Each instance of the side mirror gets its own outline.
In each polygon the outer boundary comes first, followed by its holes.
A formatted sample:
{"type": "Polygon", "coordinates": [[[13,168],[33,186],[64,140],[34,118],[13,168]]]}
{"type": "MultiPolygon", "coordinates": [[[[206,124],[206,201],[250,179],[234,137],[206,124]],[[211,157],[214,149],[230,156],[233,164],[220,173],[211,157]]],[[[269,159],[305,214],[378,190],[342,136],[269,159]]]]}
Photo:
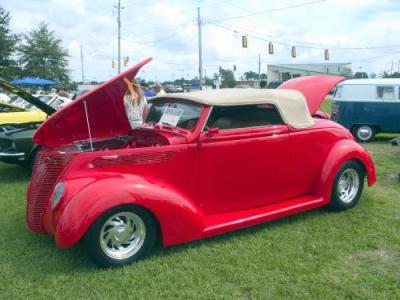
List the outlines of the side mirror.
{"type": "Polygon", "coordinates": [[[219,133],[219,128],[217,127],[210,127],[207,132],[207,135],[210,136],[214,135],[219,133]]]}

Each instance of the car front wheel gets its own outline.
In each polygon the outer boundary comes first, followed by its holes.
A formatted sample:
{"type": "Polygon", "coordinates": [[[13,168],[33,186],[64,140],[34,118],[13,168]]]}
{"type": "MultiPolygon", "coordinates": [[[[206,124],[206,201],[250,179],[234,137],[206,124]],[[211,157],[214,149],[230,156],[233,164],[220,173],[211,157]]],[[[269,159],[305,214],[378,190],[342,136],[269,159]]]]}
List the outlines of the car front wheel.
{"type": "Polygon", "coordinates": [[[333,185],[331,194],[330,205],[329,205],[332,210],[341,211],[350,208],[354,207],[357,203],[360,197],[363,190],[364,184],[364,173],[362,168],[359,163],[351,160],[344,163],[336,175],[333,185]]]}
{"type": "Polygon", "coordinates": [[[157,233],[157,225],[152,215],[144,209],[134,206],[122,206],[111,210],[100,217],[92,224],[85,237],[85,245],[90,255],[98,266],[105,267],[111,267],[122,266],[138,260],[150,252],[155,244],[157,233]]]}
{"type": "Polygon", "coordinates": [[[373,126],[365,125],[361,125],[363,126],[356,126],[353,130],[353,134],[357,140],[357,141],[362,142],[367,142],[371,141],[374,137],[376,132],[373,126]]]}

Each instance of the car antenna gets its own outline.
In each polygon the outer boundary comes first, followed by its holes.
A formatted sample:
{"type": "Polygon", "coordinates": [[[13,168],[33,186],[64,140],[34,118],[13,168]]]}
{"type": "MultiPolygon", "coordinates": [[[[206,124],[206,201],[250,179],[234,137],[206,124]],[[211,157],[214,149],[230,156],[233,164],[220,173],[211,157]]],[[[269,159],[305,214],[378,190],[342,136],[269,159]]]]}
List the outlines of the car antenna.
{"type": "Polygon", "coordinates": [[[85,113],[87,125],[88,129],[89,139],[90,144],[91,152],[93,152],[93,147],[91,133],[88,114],[87,108],[87,104],[86,101],[82,101],[84,102],[85,113]]]}

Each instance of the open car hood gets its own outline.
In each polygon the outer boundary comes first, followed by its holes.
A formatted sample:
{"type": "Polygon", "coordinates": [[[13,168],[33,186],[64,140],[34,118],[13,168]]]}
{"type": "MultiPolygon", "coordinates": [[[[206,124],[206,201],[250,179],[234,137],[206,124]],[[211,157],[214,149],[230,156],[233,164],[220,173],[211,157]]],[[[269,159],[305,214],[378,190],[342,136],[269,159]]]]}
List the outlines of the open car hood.
{"type": "Polygon", "coordinates": [[[318,110],[322,102],[330,91],[341,81],[345,80],[345,77],[340,76],[326,75],[314,75],[308,76],[300,77],[286,81],[279,86],[278,89],[293,89],[301,92],[305,96],[309,110],[311,115],[315,114],[318,110]]]}
{"type": "Polygon", "coordinates": [[[36,107],[44,112],[48,115],[49,115],[53,114],[56,110],[54,108],[35,97],[28,93],[22,89],[9,83],[5,81],[0,79],[0,87],[18,96],[36,107]]]}
{"type": "Polygon", "coordinates": [[[135,77],[140,68],[153,59],[148,58],[89,91],[55,113],[42,124],[36,132],[33,138],[35,144],[50,147],[54,147],[69,144],[75,141],[85,140],[89,139],[89,129],[93,139],[124,135],[128,134],[131,127],[124,108],[123,96],[128,88],[122,79],[125,77],[131,80],[135,77]]]}

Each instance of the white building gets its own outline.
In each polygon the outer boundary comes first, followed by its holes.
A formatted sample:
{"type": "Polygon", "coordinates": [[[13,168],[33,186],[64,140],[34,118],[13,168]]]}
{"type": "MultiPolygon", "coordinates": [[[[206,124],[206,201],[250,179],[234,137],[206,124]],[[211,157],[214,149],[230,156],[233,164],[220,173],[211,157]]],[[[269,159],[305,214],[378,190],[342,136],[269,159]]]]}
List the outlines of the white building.
{"type": "Polygon", "coordinates": [[[271,65],[267,65],[268,82],[275,81],[285,81],[294,78],[302,76],[321,74],[337,75],[341,75],[349,78],[352,74],[352,63],[318,63],[316,64],[287,64],[271,65]]]}
{"type": "Polygon", "coordinates": [[[97,86],[97,85],[89,83],[84,83],[82,84],[78,84],[77,87],[77,91],[88,91],[92,89],[97,86]]]}

